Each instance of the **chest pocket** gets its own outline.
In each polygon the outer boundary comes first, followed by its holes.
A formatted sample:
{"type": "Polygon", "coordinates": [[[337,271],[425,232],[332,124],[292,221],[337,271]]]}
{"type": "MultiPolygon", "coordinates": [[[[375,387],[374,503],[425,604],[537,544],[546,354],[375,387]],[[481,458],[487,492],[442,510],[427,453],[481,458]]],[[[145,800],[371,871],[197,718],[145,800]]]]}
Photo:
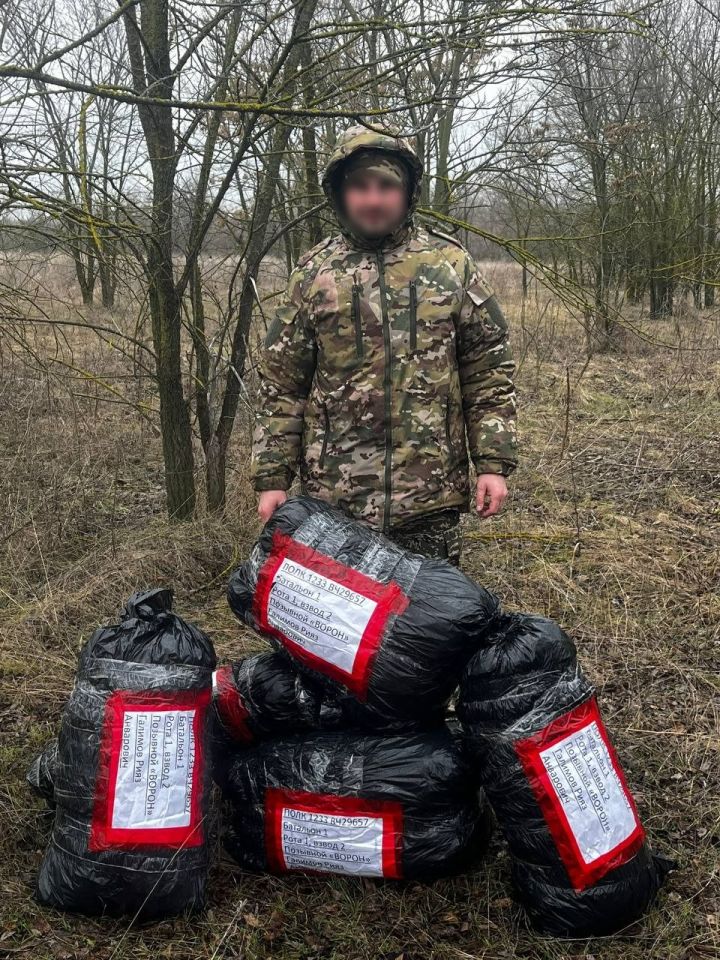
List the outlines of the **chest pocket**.
{"type": "Polygon", "coordinates": [[[350,276],[343,278],[343,282],[337,285],[336,294],[317,307],[315,313],[320,350],[318,364],[321,371],[333,381],[341,382],[359,366],[367,354],[367,324],[363,314],[363,286],[350,276]]]}
{"type": "Polygon", "coordinates": [[[413,278],[407,283],[407,297],[408,322],[407,331],[407,352],[420,362],[425,357],[429,361],[441,359],[446,351],[452,367],[456,365],[453,361],[455,354],[455,315],[457,308],[457,297],[453,291],[443,289],[433,285],[426,285],[413,278]]]}

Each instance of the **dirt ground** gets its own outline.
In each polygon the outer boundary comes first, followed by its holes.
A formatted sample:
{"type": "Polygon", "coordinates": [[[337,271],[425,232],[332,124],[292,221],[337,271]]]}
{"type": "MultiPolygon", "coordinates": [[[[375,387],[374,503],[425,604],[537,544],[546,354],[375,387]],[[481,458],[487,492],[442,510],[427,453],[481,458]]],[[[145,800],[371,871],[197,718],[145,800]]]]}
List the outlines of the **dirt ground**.
{"type": "Polygon", "coordinates": [[[206,915],[130,929],[125,921],[73,917],[41,908],[32,899],[34,881],[52,820],[23,783],[27,765],[55,729],[72,683],[78,647],[97,624],[111,618],[133,589],[158,583],[174,587],[177,610],[209,632],[221,658],[235,658],[264,644],[235,623],[224,598],[228,573],[245,556],[258,528],[247,476],[247,425],[240,422],[234,438],[228,516],[172,525],[164,517],[160,444],[152,424],[118,400],[136,390],[130,365],[107,347],[36,327],[24,344],[0,332],[0,816],[0,957],[43,958],[323,958],[418,960],[595,958],[601,960],[720,958],[718,662],[720,631],[720,333],[717,316],[687,313],[680,321],[650,324],[637,317],[617,332],[615,349],[586,360],[582,330],[542,291],[520,311],[515,273],[499,271],[494,281],[511,323],[518,370],[522,462],[502,516],[485,521],[466,515],[463,569],[500,595],[506,606],[557,617],[576,641],[585,670],[597,685],[599,700],[654,848],[679,861],[649,915],[621,936],[592,941],[557,941],[536,935],[510,897],[508,859],[498,836],[487,861],[471,874],[429,885],[244,874],[216,848],[206,915]],[[74,366],[115,385],[115,395],[71,371],[74,366]]]}

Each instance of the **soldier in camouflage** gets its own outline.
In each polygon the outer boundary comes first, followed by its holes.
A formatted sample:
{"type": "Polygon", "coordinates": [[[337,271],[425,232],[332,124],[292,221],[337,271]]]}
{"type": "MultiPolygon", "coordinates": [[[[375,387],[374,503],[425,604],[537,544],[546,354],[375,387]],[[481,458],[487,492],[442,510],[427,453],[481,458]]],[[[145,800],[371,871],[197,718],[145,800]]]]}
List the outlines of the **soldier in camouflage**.
{"type": "Polygon", "coordinates": [[[251,460],[252,483],[260,497],[259,514],[266,521],[298,474],[301,492],[334,502],[409,549],[460,564],[460,514],[469,510],[469,461],[477,472],[475,502],[481,518],[498,512],[507,493],[505,479],[516,467],[516,402],[506,320],[490,286],[467,249],[457,239],[415,221],[424,168],[410,143],[393,130],[378,133],[358,125],[346,130],[329,161],[321,182],[340,229],[300,257],[290,276],[286,293],[269,327],[259,365],[259,400],[251,460]],[[372,213],[350,204],[356,182],[364,189],[385,186],[387,195],[400,197],[397,216],[375,230],[372,213]]]}

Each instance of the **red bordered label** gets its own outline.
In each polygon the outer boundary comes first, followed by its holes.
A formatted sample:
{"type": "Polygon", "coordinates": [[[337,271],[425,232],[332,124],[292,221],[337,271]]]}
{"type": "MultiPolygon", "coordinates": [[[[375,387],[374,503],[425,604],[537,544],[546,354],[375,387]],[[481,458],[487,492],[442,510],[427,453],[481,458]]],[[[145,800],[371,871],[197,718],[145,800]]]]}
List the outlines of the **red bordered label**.
{"type": "Polygon", "coordinates": [[[271,788],[267,788],[265,809],[266,849],[269,867],[276,872],[297,871],[316,873],[339,873],[359,876],[401,878],[400,858],[403,820],[402,804],[395,801],[376,801],[271,788]]]}
{"type": "Polygon", "coordinates": [[[249,726],[249,713],[236,686],[231,665],[226,665],[213,672],[213,704],[223,727],[233,739],[246,744],[253,742],[255,738],[249,726]]]}
{"type": "Polygon", "coordinates": [[[556,720],[534,735],[514,745],[574,889],[581,890],[595,883],[610,870],[631,859],[641,845],[645,836],[633,798],[593,697],[556,720]]]}
{"type": "Polygon", "coordinates": [[[372,665],[381,643],[384,629],[390,614],[400,614],[408,605],[408,597],[394,580],[385,584],[344,565],[332,558],[296,541],[280,531],[274,531],[269,555],[259,572],[253,612],[260,629],[276,637],[299,661],[340,682],[362,700],[366,698],[372,665]]]}
{"type": "Polygon", "coordinates": [[[204,841],[201,804],[202,779],[205,760],[202,735],[205,714],[212,694],[209,688],[201,691],[189,691],[170,695],[158,692],[115,691],[107,700],[101,741],[92,820],[88,848],[94,851],[109,849],[160,846],[175,848],[201,845],[204,841]]]}

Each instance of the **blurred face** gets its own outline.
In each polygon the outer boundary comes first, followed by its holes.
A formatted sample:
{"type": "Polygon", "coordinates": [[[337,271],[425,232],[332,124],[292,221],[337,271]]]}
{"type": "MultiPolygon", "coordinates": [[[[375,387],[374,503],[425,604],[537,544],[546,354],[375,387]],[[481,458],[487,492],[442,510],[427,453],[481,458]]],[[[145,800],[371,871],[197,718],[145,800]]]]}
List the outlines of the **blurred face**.
{"type": "Polygon", "coordinates": [[[343,198],[346,216],[357,230],[370,237],[379,237],[391,232],[401,222],[405,215],[408,201],[405,187],[373,172],[358,171],[343,185],[343,198]]]}

